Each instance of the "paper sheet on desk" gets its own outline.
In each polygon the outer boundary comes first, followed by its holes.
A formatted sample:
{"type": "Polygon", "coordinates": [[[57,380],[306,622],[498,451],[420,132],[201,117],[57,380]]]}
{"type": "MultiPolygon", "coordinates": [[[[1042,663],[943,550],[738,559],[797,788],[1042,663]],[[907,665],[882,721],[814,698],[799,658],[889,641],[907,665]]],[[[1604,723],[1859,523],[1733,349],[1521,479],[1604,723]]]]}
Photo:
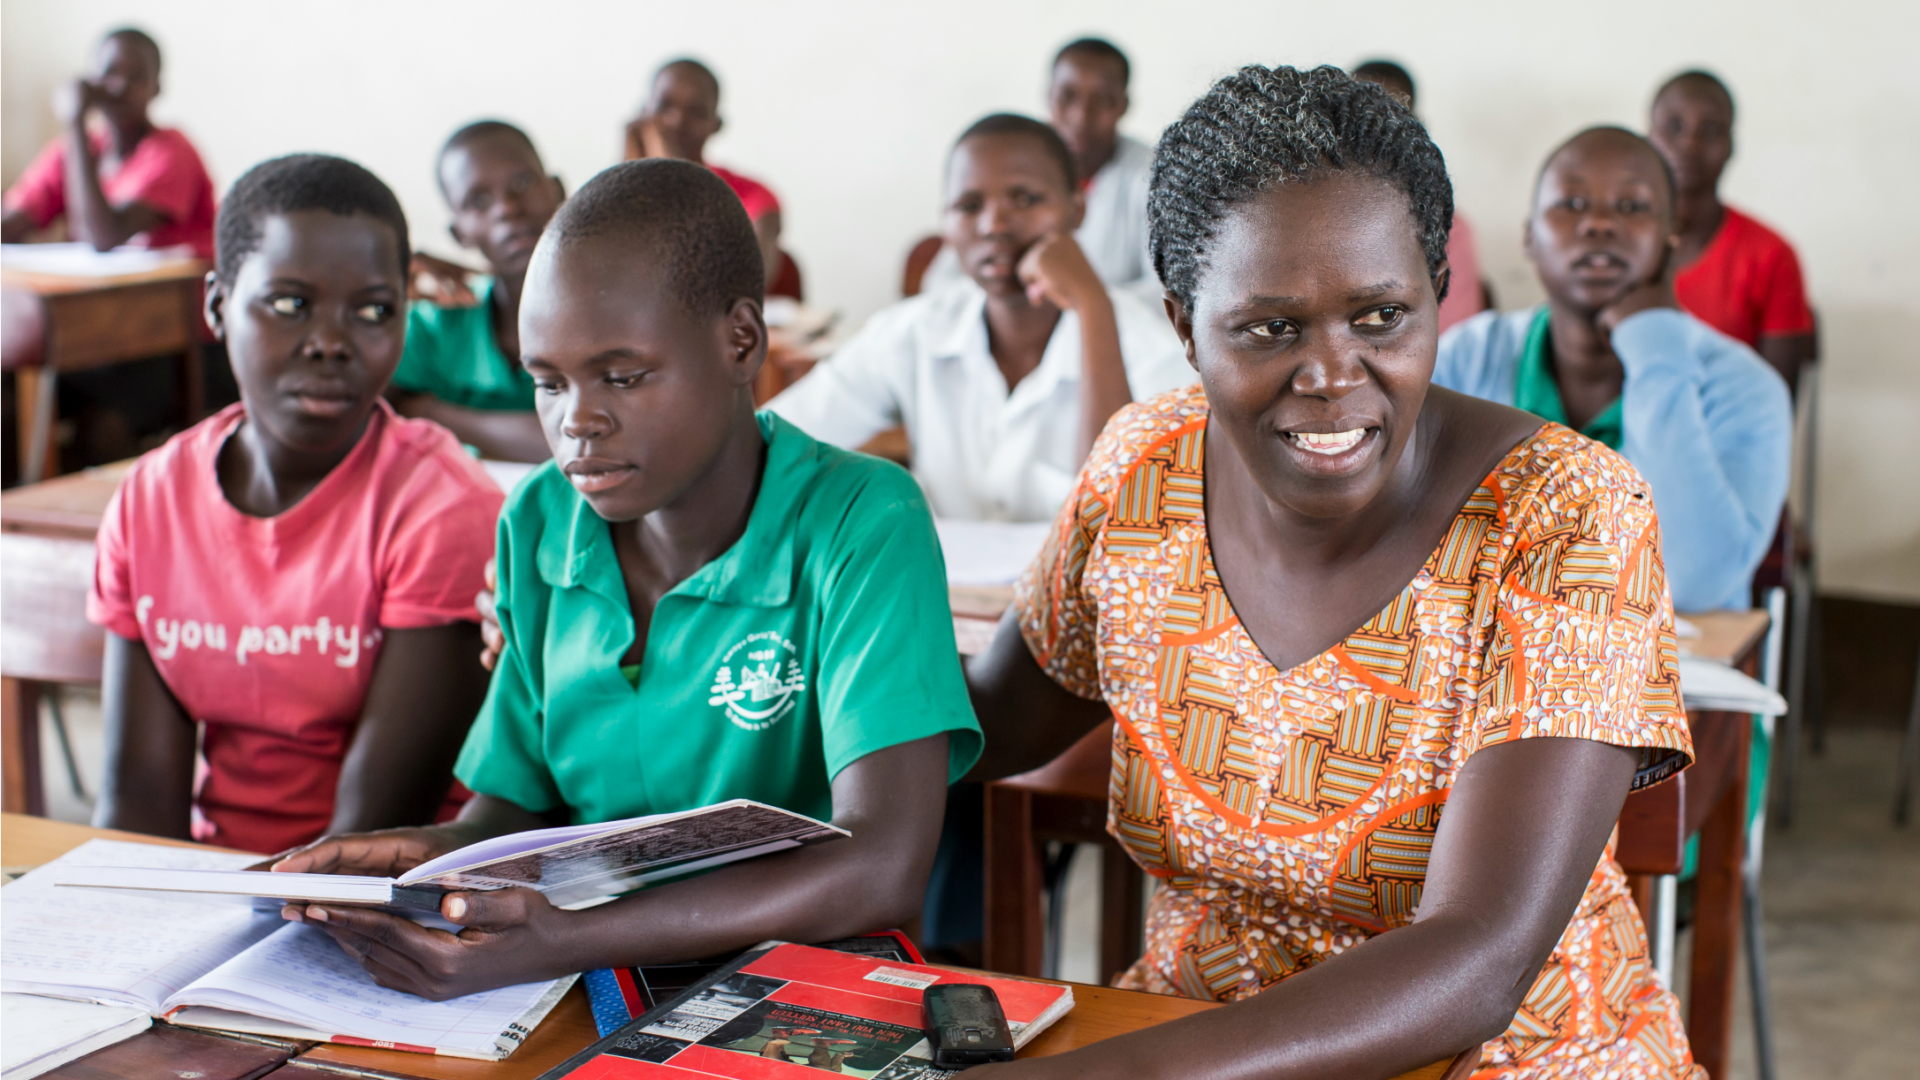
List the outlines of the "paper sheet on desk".
{"type": "Polygon", "coordinates": [[[84,242],[10,244],[0,245],[0,264],[8,269],[67,277],[108,277],[147,272],[193,257],[192,249],[185,247],[150,249],[123,247],[100,252],[84,242]]]}
{"type": "Polygon", "coordinates": [[[46,868],[60,865],[161,866],[184,869],[239,869],[258,861],[259,856],[99,839],[93,839],[0,890],[0,990],[73,996],[155,1010],[162,1000],[285,923],[275,915],[257,915],[249,899],[138,891],[55,889],[46,868]]]}
{"type": "Polygon", "coordinates": [[[1787,710],[1787,703],[1779,694],[1740,671],[1712,661],[1682,655],[1678,661],[1683,701],[1686,708],[1755,713],[1768,716],[1782,716],[1787,710]]]}
{"type": "Polygon", "coordinates": [[[936,519],[936,527],[942,547],[949,586],[1001,586],[1013,584],[1038,554],[1052,526],[1051,522],[1016,523],[949,519],[936,519]]]}

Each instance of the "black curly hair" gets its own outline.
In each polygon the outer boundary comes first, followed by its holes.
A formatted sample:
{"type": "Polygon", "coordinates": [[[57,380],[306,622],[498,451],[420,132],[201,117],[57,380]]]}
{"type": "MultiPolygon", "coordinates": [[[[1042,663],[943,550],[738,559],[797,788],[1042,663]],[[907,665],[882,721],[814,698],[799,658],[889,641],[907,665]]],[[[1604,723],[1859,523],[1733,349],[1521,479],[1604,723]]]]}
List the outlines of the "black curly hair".
{"type": "Polygon", "coordinates": [[[663,269],[684,309],[700,317],[723,314],[739,299],[763,300],[765,281],[761,251],[751,222],[741,202],[725,182],[704,166],[676,159],[645,159],[617,164],[596,175],[563,204],[548,225],[542,244],[553,243],[561,248],[587,240],[613,238],[663,269]]]}
{"type": "Polygon", "coordinates": [[[247,255],[258,249],[262,236],[262,221],[269,216],[317,209],[343,216],[364,214],[388,225],[394,232],[401,276],[405,278],[411,255],[407,223],[400,203],[385,183],[362,166],[342,158],[319,154],[295,154],[265,161],[242,174],[219,205],[216,223],[216,278],[224,284],[231,284],[247,255]]]}
{"type": "Polygon", "coordinates": [[[1305,71],[1293,68],[1248,66],[1218,82],[1163,134],[1154,158],[1148,207],[1152,261],[1160,280],[1189,310],[1219,223],[1232,209],[1279,184],[1308,182],[1330,170],[1357,169],[1386,181],[1406,195],[1430,274],[1443,265],[1454,211],[1452,190],[1441,153],[1414,114],[1381,87],[1328,65],[1305,71]]]}

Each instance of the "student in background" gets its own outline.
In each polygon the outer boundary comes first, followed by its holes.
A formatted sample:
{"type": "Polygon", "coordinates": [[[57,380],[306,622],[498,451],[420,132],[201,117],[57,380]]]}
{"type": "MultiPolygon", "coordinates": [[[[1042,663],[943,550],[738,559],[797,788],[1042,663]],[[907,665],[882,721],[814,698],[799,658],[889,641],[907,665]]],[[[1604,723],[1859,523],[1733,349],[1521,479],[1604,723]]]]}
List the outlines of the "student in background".
{"type": "Polygon", "coordinates": [[[1749,607],[1751,579],[1772,538],[1787,491],[1792,419],[1783,381],[1747,347],[1714,330],[1676,306],[1670,275],[1676,239],[1672,174],[1649,142],[1624,129],[1602,127],[1583,131],[1552,152],[1542,170],[1524,236],[1549,301],[1534,310],[1477,315],[1442,338],[1433,383],[1514,406],[1566,425],[1622,452],[1647,479],[1660,517],[1664,555],[1675,608],[1685,611],[1749,607]]]}
{"type": "MultiPolygon", "coordinates": [[[[1123,52],[1106,40],[1085,37],[1065,45],[1055,56],[1049,89],[1049,120],[1072,154],[1086,212],[1073,235],[1094,270],[1109,289],[1131,290],[1156,307],[1162,291],[1147,252],[1147,196],[1153,148],[1118,132],[1118,124],[1129,109],[1130,63],[1123,52]]],[[[966,276],[950,243],[927,269],[924,288],[932,289],[966,276]]]]}
{"type": "Polygon", "coordinates": [[[279,862],[278,870],[385,874],[485,837],[563,822],[599,822],[747,797],[835,822],[851,839],[751,860],[582,911],[559,911],[530,889],[449,894],[441,913],[466,929],[456,935],[377,912],[319,905],[287,908],[287,917],[321,924],[382,984],[436,999],[592,969],[694,960],[767,940],[822,941],[899,924],[917,910],[940,825],[944,783],[969,769],[981,746],[958,664],[934,527],[910,478],[893,464],[827,447],[752,404],[752,382],[767,353],[759,246],[739,201],[715,175],[683,162],[653,160],[618,165],[589,181],[553,218],[534,256],[521,309],[522,354],[540,389],[539,412],[555,457],[513,492],[499,532],[499,619],[506,650],[456,771],[477,794],[452,825],[333,839],[279,862]]]}
{"type": "Polygon", "coordinates": [[[160,93],[161,53],[151,36],[129,27],[108,33],[97,49],[93,74],[75,80],[55,94],[55,110],[66,131],[37,157],[4,196],[3,240],[12,244],[65,218],[70,237],[102,251],[127,244],[153,248],[188,246],[198,258],[212,258],[214,246],[215,191],[197,152],[182,132],[153,124],[148,106],[160,93]]]}
{"type": "Polygon", "coordinates": [[[1679,306],[1704,322],[1754,349],[1793,386],[1801,364],[1817,356],[1814,316],[1808,304],[1799,262],[1792,246],[1770,228],[1720,200],[1717,186],[1733,151],[1734,102],[1724,82],[1706,71],[1687,71],[1671,79],[1657,92],[1651,108],[1649,137],[1673,169],[1678,184],[1676,273],[1673,286],[1679,306]]]}
{"type": "Polygon", "coordinates": [[[447,798],[454,756],[486,688],[474,602],[502,497],[493,482],[442,428],[396,416],[380,395],[403,350],[408,227],[394,194],[367,170],[338,158],[302,154],[265,162],[239,179],[220,211],[217,266],[208,286],[207,321],[232,354],[242,400],[139,459],[118,489],[102,524],[88,617],[109,629],[102,691],[108,751],[95,825],[274,853],[329,833],[431,822],[447,798]],[[196,734],[205,774],[196,778],[196,734]]]}
{"type": "MultiPolygon", "coordinates": [[[[1490,306],[1489,291],[1484,284],[1473,231],[1466,217],[1456,208],[1446,254],[1451,268],[1449,291],[1440,306],[1440,330],[1445,330],[1490,306]]],[[[1410,110],[1415,110],[1416,88],[1410,73],[1400,64],[1386,60],[1371,60],[1354,67],[1352,77],[1380,85],[1410,110]]]]}
{"type": "Polygon", "coordinates": [[[938,517],[1041,522],[1055,515],[1099,430],[1122,405],[1193,381],[1194,375],[1165,317],[1125,291],[1104,287],[1072,234],[1085,215],[1073,157],[1053,128],[1026,117],[997,113],[974,124],[958,139],[947,165],[945,239],[968,276],[885,309],[826,361],[767,406],[824,442],[856,448],[881,431],[903,423],[912,449],[913,470],[938,517]]]}
{"type": "Polygon", "coordinates": [[[705,143],[720,131],[724,123],[719,113],[720,87],[717,77],[705,64],[687,57],[666,63],[656,71],[649,96],[638,117],[627,125],[625,159],[672,158],[703,164],[721,177],[740,199],[751,220],[761,251],[769,288],[780,278],[786,259],[779,242],[782,229],[781,205],[771,189],[759,181],[704,159],[705,143]]]}
{"type": "Polygon", "coordinates": [[[442,148],[437,163],[438,182],[454,216],[449,231],[460,246],[480,252],[491,274],[469,287],[460,268],[431,259],[428,268],[454,280],[441,283],[441,297],[459,288],[477,288],[476,304],[456,304],[426,297],[410,303],[405,351],[387,394],[401,415],[437,421],[489,459],[540,462],[550,455],[534,411],[534,383],[519,361],[518,309],[527,267],[539,235],[565,197],[560,180],[548,174],[528,135],[513,125],[487,119],[455,131],[442,148]]]}

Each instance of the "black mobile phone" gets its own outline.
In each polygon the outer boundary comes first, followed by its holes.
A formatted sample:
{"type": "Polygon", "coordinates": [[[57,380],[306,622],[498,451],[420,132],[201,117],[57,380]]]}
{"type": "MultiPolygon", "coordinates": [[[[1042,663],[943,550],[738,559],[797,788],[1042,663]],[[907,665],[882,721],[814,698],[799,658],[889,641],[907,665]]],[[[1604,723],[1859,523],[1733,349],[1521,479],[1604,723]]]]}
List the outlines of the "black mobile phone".
{"type": "Polygon", "coordinates": [[[994,990],[984,985],[939,983],[923,990],[923,1028],[933,1050],[933,1062],[936,1067],[950,1069],[1013,1060],[1015,1053],[1011,1031],[994,990]]]}

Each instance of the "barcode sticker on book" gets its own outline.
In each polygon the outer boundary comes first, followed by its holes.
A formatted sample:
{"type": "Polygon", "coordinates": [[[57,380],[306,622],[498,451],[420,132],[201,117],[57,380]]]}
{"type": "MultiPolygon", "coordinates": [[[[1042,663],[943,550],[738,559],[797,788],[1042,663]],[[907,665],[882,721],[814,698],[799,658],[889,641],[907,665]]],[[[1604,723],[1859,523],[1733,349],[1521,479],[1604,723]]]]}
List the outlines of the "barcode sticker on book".
{"type": "Polygon", "coordinates": [[[935,984],[938,980],[938,976],[930,977],[918,972],[883,966],[879,966],[865,975],[864,979],[915,989],[924,989],[935,984]]]}

